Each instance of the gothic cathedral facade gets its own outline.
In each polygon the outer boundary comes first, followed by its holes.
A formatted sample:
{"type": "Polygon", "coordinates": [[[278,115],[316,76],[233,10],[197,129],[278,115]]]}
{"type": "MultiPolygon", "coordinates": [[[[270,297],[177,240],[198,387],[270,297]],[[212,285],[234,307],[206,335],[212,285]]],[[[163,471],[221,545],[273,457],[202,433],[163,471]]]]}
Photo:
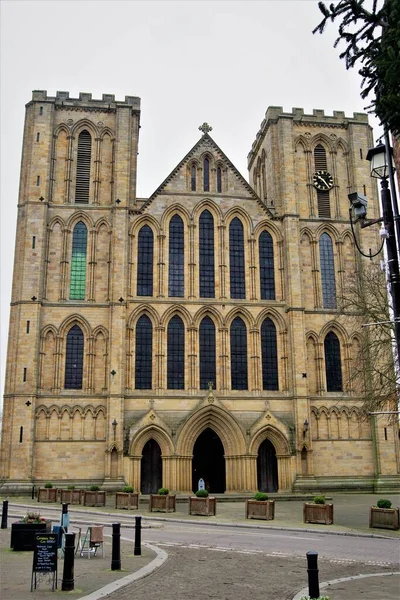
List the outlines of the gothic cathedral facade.
{"type": "MultiPolygon", "coordinates": [[[[162,487],[188,494],[203,477],[210,492],[227,494],[259,490],[272,492],[399,489],[399,435],[392,423],[363,414],[362,391],[350,375],[360,346],[359,331],[346,329],[337,317],[338,298],[348,276],[357,274],[361,260],[355,249],[349,221],[348,192],[359,191],[369,196],[371,219],[380,211],[365,155],[374,142],[366,114],[326,116],[320,109],[308,116],[298,107],[288,114],[279,107],[269,107],[248,157],[249,184],[216,144],[205,122],[198,141],[148,199],[136,197],[140,98],[127,96],[123,102],[106,93],[99,101],[82,92],[76,100],[63,91],[50,98],[45,91],[35,91],[26,107],[4,404],[0,479],[12,490],[46,482],[84,486],[94,483],[113,490],[127,484],[146,494],[162,487]]],[[[376,232],[366,232],[371,248],[377,245],[376,232]]]]}

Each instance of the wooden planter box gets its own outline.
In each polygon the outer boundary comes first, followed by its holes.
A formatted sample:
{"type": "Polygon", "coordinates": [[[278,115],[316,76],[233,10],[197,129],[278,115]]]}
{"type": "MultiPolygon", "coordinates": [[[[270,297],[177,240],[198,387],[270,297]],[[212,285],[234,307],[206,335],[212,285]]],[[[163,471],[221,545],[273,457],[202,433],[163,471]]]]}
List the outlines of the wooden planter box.
{"type": "Polygon", "coordinates": [[[393,508],[387,509],[374,506],[370,507],[369,526],[371,528],[378,528],[398,530],[400,528],[399,519],[399,508],[393,508]]]}
{"type": "Polygon", "coordinates": [[[48,503],[53,502],[57,502],[58,490],[57,488],[39,488],[38,490],[38,494],[37,496],[38,502],[48,503]]]}
{"type": "Polygon", "coordinates": [[[34,551],[36,542],[35,537],[38,533],[51,531],[52,523],[50,520],[42,523],[20,523],[16,522],[11,524],[11,534],[10,547],[15,551],[34,551]]]}
{"type": "Polygon", "coordinates": [[[275,513],[275,500],[269,501],[260,501],[253,499],[246,499],[246,518],[248,519],[252,518],[254,519],[273,520],[275,513]]]}
{"type": "Polygon", "coordinates": [[[149,508],[150,512],[154,511],[163,512],[175,512],[175,507],[176,495],[164,495],[150,494],[150,504],[149,508]]]}
{"type": "Polygon", "coordinates": [[[189,515],[212,516],[216,516],[216,498],[210,496],[201,498],[203,497],[189,496],[189,515]]]}
{"type": "Polygon", "coordinates": [[[116,492],[116,498],[115,509],[139,509],[139,493],[116,492]]]}
{"type": "Polygon", "coordinates": [[[105,506],[106,502],[106,492],[99,490],[100,491],[84,490],[84,505],[89,506],[96,507],[105,506]]]}
{"type": "Polygon", "coordinates": [[[303,508],[303,512],[304,522],[307,523],[329,524],[333,524],[333,504],[324,504],[304,503],[303,508]]]}
{"type": "Polygon", "coordinates": [[[61,489],[61,494],[60,499],[61,503],[67,503],[75,505],[78,505],[82,503],[83,498],[84,494],[84,490],[79,489],[69,490],[65,489],[61,489]]]}

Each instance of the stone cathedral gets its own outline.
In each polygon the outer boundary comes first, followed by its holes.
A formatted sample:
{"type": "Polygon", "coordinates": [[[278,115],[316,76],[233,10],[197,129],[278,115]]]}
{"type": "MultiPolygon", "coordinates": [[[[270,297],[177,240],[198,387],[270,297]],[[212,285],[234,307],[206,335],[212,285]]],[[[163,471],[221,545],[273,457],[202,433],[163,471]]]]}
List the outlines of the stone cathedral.
{"type": "MultiPolygon", "coordinates": [[[[366,115],[357,113],[351,118],[336,110],[332,117],[317,109],[309,116],[299,107],[285,113],[280,107],[269,107],[248,155],[249,184],[215,142],[207,122],[194,132],[193,146],[163,182],[154,182],[155,192],[148,198],[136,197],[140,99],[128,95],[123,102],[108,94],[96,100],[88,92],[71,99],[66,91],[53,97],[36,90],[27,105],[23,143],[4,406],[0,479],[6,488],[21,490],[50,481],[57,486],[98,484],[109,490],[128,484],[145,494],[164,486],[176,492],[189,493],[203,477],[209,492],[230,494],[257,490],[282,493],[323,490],[396,490],[400,480],[399,440],[395,425],[362,412],[363,389],[350,375],[360,347],[360,330],[347,330],[337,317],[338,299],[348,276],[356,276],[363,261],[356,251],[350,227],[348,193],[358,190],[369,198],[369,218],[379,216],[379,203],[365,156],[374,143],[366,115]]],[[[372,247],[377,247],[379,235],[374,227],[362,234],[372,247]]]]}

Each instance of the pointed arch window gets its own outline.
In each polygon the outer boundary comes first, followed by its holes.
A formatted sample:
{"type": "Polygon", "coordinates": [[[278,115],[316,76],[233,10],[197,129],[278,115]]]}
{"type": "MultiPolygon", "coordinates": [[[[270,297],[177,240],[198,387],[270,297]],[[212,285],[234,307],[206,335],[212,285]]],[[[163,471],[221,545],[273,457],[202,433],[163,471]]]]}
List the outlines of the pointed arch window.
{"type": "Polygon", "coordinates": [[[185,349],[184,330],[184,326],[181,318],[176,315],[170,321],[168,325],[167,336],[167,389],[184,389],[185,349]]]}
{"type": "Polygon", "coordinates": [[[169,289],[168,293],[170,297],[184,297],[184,232],[183,221],[179,215],[175,215],[170,221],[169,230],[169,289]]]}
{"type": "Polygon", "coordinates": [[[341,360],[340,343],[338,338],[334,332],[330,331],[326,336],[324,342],[325,363],[327,392],[336,391],[342,391],[342,375],[341,360]]]}
{"type": "Polygon", "coordinates": [[[263,231],[260,236],[259,241],[260,280],[260,285],[261,299],[265,299],[270,300],[275,299],[275,288],[274,265],[274,258],[273,241],[271,236],[267,231],[263,231]]]}
{"type": "Polygon", "coordinates": [[[213,388],[216,389],[216,341],[215,326],[211,318],[207,316],[202,319],[199,330],[200,354],[200,389],[207,389],[209,382],[213,382],[213,388]]]}
{"type": "Polygon", "coordinates": [[[320,256],[321,282],[322,286],[323,308],[336,308],[336,294],[335,273],[333,249],[333,246],[331,238],[327,233],[323,233],[320,238],[319,244],[320,256]]]}
{"type": "Polygon", "coordinates": [[[138,237],[137,280],[137,296],[153,296],[153,255],[154,239],[152,230],[147,224],[140,229],[138,237]]]}
{"type": "Polygon", "coordinates": [[[75,196],[75,203],[89,203],[90,181],[91,155],[91,147],[92,141],[90,133],[86,130],[82,130],[78,137],[77,160],[76,181],[75,196]]]}
{"type": "MultiPolygon", "coordinates": [[[[330,218],[331,214],[330,201],[329,190],[317,190],[317,194],[318,216],[322,218],[330,218]]],[[[327,164],[326,151],[324,147],[319,143],[314,149],[314,161],[315,171],[322,170],[327,171],[327,164]]]]}
{"type": "Polygon", "coordinates": [[[231,386],[232,390],[248,390],[247,356],[247,332],[245,324],[240,317],[236,317],[231,324],[230,333],[231,359],[231,386]]]}
{"type": "Polygon", "coordinates": [[[245,274],[244,251],[244,235],[243,226],[240,220],[236,216],[230,224],[229,233],[229,246],[230,268],[230,298],[245,298],[245,274]]]}
{"type": "Polygon", "coordinates": [[[67,389],[82,389],[83,375],[84,340],[84,336],[82,330],[78,325],[74,325],[67,334],[66,347],[65,377],[64,388],[67,389]]]}
{"type": "Polygon", "coordinates": [[[266,318],[263,322],[261,328],[261,339],[262,361],[263,390],[279,390],[278,377],[277,345],[276,327],[270,318],[266,318]]]}
{"type": "Polygon", "coordinates": [[[194,164],[192,164],[191,169],[191,191],[196,191],[196,165],[194,164]]]}
{"type": "Polygon", "coordinates": [[[210,188],[209,184],[210,180],[210,162],[208,157],[204,158],[203,167],[203,191],[208,192],[210,188]]]}
{"type": "Polygon", "coordinates": [[[204,210],[201,215],[199,221],[199,280],[200,298],[211,298],[215,297],[214,245],[214,220],[212,215],[208,210],[204,210]]]}
{"type": "Polygon", "coordinates": [[[152,334],[153,330],[150,318],[146,315],[142,315],[137,321],[136,330],[135,361],[135,389],[152,389],[152,334]]]}
{"type": "Polygon", "coordinates": [[[221,167],[217,167],[217,193],[222,193],[222,171],[221,167]]]}
{"type": "Polygon", "coordinates": [[[85,300],[86,276],[87,252],[87,226],[81,221],[75,225],[73,232],[71,264],[70,287],[70,299],[81,300],[85,300]]]}

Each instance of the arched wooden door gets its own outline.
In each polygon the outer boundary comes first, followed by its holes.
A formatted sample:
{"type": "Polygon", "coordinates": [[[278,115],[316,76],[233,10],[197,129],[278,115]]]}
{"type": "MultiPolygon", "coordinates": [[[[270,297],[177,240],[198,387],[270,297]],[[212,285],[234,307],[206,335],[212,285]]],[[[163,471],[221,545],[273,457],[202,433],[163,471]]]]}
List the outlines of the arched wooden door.
{"type": "Polygon", "coordinates": [[[200,477],[204,480],[206,489],[211,493],[224,493],[226,488],[225,465],[224,448],[219,436],[210,428],[208,428],[200,434],[195,443],[193,450],[192,473],[192,487],[193,491],[197,491],[200,477]]]}
{"type": "Polygon", "coordinates": [[[270,440],[266,439],[262,443],[259,448],[257,462],[257,476],[258,490],[264,492],[278,492],[278,473],[276,453],[275,448],[270,440]]]}
{"type": "Polygon", "coordinates": [[[141,467],[141,493],[144,494],[157,493],[159,488],[162,487],[162,464],[161,451],[160,447],[156,441],[151,438],[145,445],[142,452],[141,467]]]}

